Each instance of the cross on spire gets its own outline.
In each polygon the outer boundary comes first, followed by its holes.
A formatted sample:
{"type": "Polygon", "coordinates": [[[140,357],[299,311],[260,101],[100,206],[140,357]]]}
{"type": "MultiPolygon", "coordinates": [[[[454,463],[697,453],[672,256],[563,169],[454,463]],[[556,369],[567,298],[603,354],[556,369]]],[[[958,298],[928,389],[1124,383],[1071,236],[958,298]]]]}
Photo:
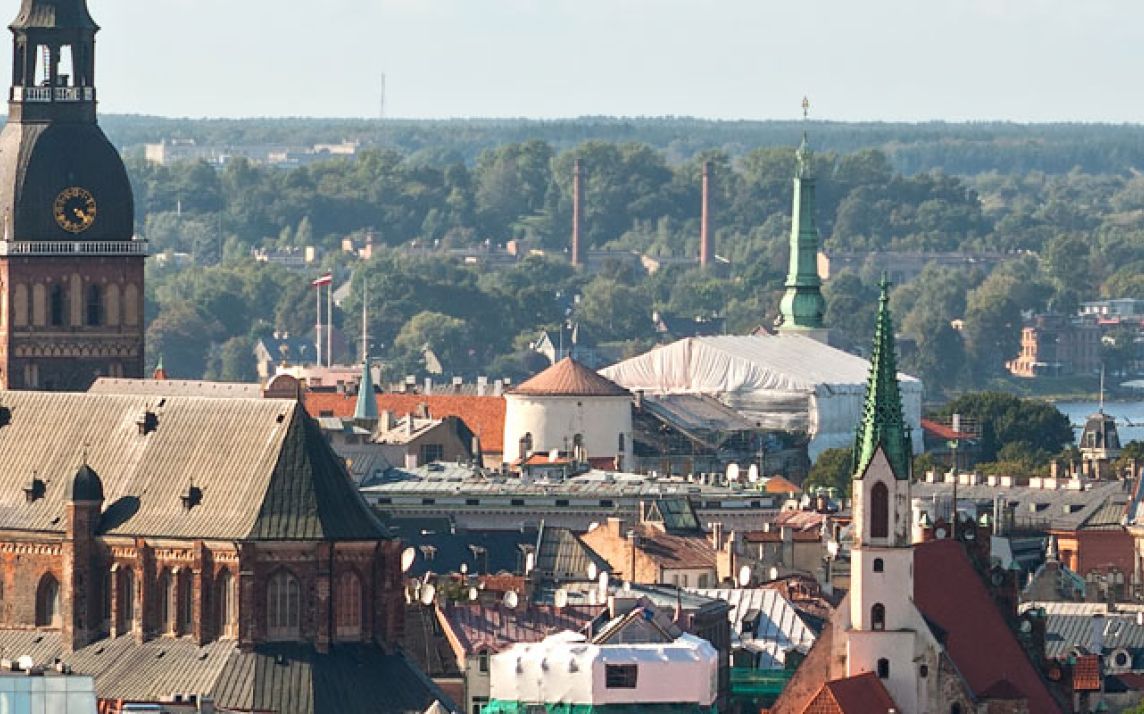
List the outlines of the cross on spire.
{"type": "Polygon", "coordinates": [[[803,115],[804,120],[808,119],[810,104],[808,97],[804,96],[802,100],[801,104],[803,115]]]}

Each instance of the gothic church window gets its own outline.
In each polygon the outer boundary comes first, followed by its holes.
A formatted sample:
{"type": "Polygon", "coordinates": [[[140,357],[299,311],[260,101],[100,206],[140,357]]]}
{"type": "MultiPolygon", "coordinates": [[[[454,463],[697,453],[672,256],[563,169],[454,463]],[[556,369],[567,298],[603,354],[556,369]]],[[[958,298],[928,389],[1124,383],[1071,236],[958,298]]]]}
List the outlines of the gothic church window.
{"type": "Polygon", "coordinates": [[[300,626],[300,588],[297,579],[288,571],[280,570],[269,580],[267,591],[267,619],[268,635],[273,639],[285,639],[299,636],[300,626]]]}
{"type": "Polygon", "coordinates": [[[59,583],[51,573],[44,573],[37,588],[36,599],[35,626],[40,627],[56,627],[60,626],[59,589],[59,583]]]}
{"type": "Polygon", "coordinates": [[[888,488],[884,483],[879,481],[872,488],[870,494],[870,536],[874,538],[887,538],[889,531],[889,499],[888,488]]]}
{"type": "Polygon", "coordinates": [[[163,570],[159,577],[157,592],[159,597],[158,618],[158,629],[162,632],[175,632],[174,614],[175,582],[168,570],[163,570]]]}
{"type": "Polygon", "coordinates": [[[193,579],[190,570],[183,570],[178,579],[178,622],[180,634],[186,634],[193,631],[194,619],[193,579]]]}
{"type": "Polygon", "coordinates": [[[228,570],[224,570],[217,576],[216,586],[218,609],[218,634],[223,637],[234,636],[234,616],[237,610],[235,600],[235,590],[232,576],[228,570]]]}
{"type": "Polygon", "coordinates": [[[337,634],[340,637],[355,637],[360,635],[362,624],[362,589],[359,577],[352,571],[346,571],[340,575],[337,581],[335,595],[335,610],[337,634]]]}
{"type": "Polygon", "coordinates": [[[60,284],[55,284],[51,286],[50,299],[50,306],[49,311],[51,326],[61,326],[65,324],[66,306],[66,296],[64,287],[60,284]]]}
{"type": "Polygon", "coordinates": [[[99,285],[93,284],[88,287],[87,293],[86,318],[86,324],[89,326],[98,326],[104,323],[103,314],[104,309],[103,298],[103,291],[99,285]]]}
{"type": "Polygon", "coordinates": [[[132,629],[135,612],[135,580],[133,571],[130,567],[121,569],[118,573],[117,592],[117,604],[119,625],[120,629],[127,630],[132,629]]]}

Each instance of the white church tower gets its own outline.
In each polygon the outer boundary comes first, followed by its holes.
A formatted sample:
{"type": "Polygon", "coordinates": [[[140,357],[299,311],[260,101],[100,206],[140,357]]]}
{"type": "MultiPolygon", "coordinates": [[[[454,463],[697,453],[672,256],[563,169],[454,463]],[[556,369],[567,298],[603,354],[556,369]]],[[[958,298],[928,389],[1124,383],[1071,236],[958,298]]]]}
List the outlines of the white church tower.
{"type": "Polygon", "coordinates": [[[847,677],[874,671],[904,713],[918,711],[923,692],[919,692],[915,659],[919,615],[912,598],[914,593],[910,487],[912,454],[910,430],[903,418],[897,374],[893,325],[888,305],[889,283],[883,279],[868,389],[862,422],[857,431],[853,455],[853,535],[850,604],[850,627],[847,639],[847,677]]]}

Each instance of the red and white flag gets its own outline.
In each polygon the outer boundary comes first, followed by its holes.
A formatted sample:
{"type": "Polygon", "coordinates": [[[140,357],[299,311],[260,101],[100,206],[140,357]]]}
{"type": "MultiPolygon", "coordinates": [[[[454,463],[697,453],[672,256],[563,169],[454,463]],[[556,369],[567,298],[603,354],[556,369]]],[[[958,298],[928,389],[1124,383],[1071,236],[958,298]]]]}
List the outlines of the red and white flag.
{"type": "Polygon", "coordinates": [[[328,273],[311,282],[313,287],[318,287],[332,284],[332,273],[328,273]]]}

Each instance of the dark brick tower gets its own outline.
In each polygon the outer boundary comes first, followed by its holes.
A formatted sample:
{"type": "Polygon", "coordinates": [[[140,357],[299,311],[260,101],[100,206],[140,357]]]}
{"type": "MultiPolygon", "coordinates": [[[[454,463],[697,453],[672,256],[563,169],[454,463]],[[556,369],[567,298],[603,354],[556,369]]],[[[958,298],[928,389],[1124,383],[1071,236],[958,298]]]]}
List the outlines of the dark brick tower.
{"type": "Polygon", "coordinates": [[[13,36],[13,70],[8,122],[0,136],[0,387],[15,389],[85,390],[96,376],[143,377],[143,265],[147,243],[134,239],[134,201],[122,158],[97,125],[94,74],[95,35],[98,30],[83,0],[23,0],[18,16],[10,26],[13,36]]]}
{"type": "Polygon", "coordinates": [[[96,537],[104,496],[102,481],[93,469],[85,462],[73,477],[66,504],[67,515],[65,536],[62,548],[62,633],[64,646],[70,651],[82,648],[96,637],[100,618],[99,583],[96,577],[96,537]]]}

